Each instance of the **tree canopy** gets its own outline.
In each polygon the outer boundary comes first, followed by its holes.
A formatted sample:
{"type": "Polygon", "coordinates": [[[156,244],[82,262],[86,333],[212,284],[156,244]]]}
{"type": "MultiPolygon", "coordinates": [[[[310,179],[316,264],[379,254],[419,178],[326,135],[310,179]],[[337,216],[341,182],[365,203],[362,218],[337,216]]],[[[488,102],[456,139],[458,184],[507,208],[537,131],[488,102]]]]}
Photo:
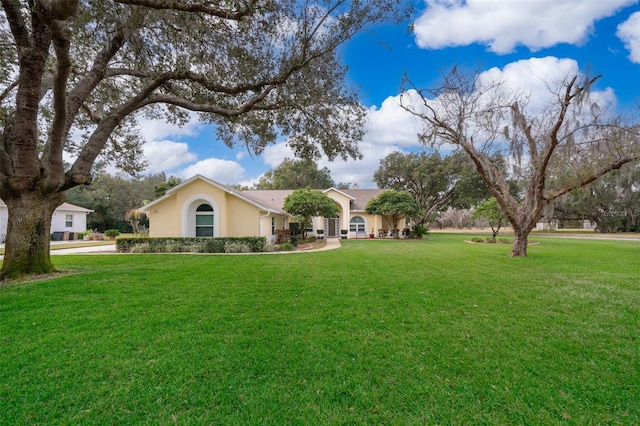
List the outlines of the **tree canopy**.
{"type": "Polygon", "coordinates": [[[369,214],[376,214],[386,216],[388,219],[395,237],[398,238],[398,223],[402,218],[414,216],[419,214],[420,208],[414,197],[407,191],[388,190],[383,192],[376,197],[370,200],[365,208],[365,212],[369,214]]]}
{"type": "Polygon", "coordinates": [[[183,182],[183,179],[177,177],[172,175],[164,181],[158,184],[154,188],[154,193],[155,199],[165,195],[168,190],[178,185],[183,182]]]}
{"type": "Polygon", "coordinates": [[[338,0],[305,1],[233,0],[222,2],[143,0],[0,0],[0,47],[0,196],[7,205],[9,213],[5,258],[0,277],[23,273],[42,273],[54,270],[49,255],[50,214],[64,201],[64,190],[92,182],[92,166],[100,160],[133,174],[145,167],[137,121],[142,118],[161,119],[174,124],[184,123],[191,114],[197,114],[203,122],[214,124],[218,138],[229,146],[239,144],[257,154],[279,137],[287,138],[288,144],[299,157],[359,158],[358,143],[363,135],[364,108],[359,104],[356,91],[345,83],[346,67],[341,64],[337,47],[370,24],[403,18],[399,0],[369,0],[355,3],[338,0]],[[63,155],[73,159],[66,168],[63,155]]]}
{"type": "MultiPolygon", "coordinates": [[[[85,185],[74,187],[66,192],[66,201],[95,211],[87,217],[87,228],[102,231],[112,228],[118,229],[122,232],[131,232],[131,225],[126,217],[128,212],[143,205],[145,201],[149,201],[157,198],[157,189],[166,183],[167,179],[163,173],[137,178],[119,175],[114,176],[105,172],[101,172],[96,174],[91,185],[85,185]]],[[[145,217],[142,224],[148,225],[145,217]]]]}
{"type": "Polygon", "coordinates": [[[308,188],[295,190],[285,198],[284,205],[284,210],[289,213],[295,216],[298,223],[300,223],[303,234],[304,235],[306,229],[311,223],[312,218],[317,216],[330,218],[339,216],[339,210],[335,201],[321,191],[308,188]]]}
{"type": "Polygon", "coordinates": [[[267,171],[259,180],[255,187],[260,190],[297,189],[303,188],[320,189],[325,189],[336,186],[330,174],[330,170],[325,167],[319,170],[317,165],[313,160],[307,159],[294,160],[285,158],[283,162],[273,170],[267,171]]]}
{"type": "Polygon", "coordinates": [[[611,173],[584,187],[578,189],[555,200],[552,206],[553,210],[548,216],[545,211],[545,217],[550,220],[556,219],[562,222],[581,222],[586,219],[597,224],[598,232],[640,232],[640,164],[626,164],[617,171],[611,173]]]}
{"type": "Polygon", "coordinates": [[[528,235],[540,218],[543,210],[550,201],[592,182],[606,174],[640,158],[640,127],[637,122],[626,123],[623,119],[610,113],[605,100],[592,94],[591,87],[601,77],[584,74],[567,75],[564,79],[544,81],[550,93],[546,100],[533,102],[527,96],[527,87],[509,87],[506,82],[463,72],[456,68],[444,75],[442,85],[433,89],[416,89],[407,78],[407,88],[402,97],[403,107],[422,120],[424,128],[421,135],[425,143],[433,147],[445,146],[463,150],[474,163],[486,186],[494,197],[512,226],[515,234],[512,256],[526,256],[528,235]],[[505,157],[511,166],[510,174],[506,173],[494,159],[505,157]],[[510,179],[518,179],[522,190],[514,194],[510,179]]]}
{"type": "Polygon", "coordinates": [[[438,153],[409,153],[393,152],[380,161],[380,165],[374,175],[374,179],[378,187],[399,190],[405,190],[413,195],[421,209],[420,215],[417,219],[419,223],[424,224],[433,219],[434,215],[450,206],[461,208],[468,208],[480,202],[491,195],[483,184],[480,176],[466,154],[462,153],[456,153],[444,156],[438,153]]]}

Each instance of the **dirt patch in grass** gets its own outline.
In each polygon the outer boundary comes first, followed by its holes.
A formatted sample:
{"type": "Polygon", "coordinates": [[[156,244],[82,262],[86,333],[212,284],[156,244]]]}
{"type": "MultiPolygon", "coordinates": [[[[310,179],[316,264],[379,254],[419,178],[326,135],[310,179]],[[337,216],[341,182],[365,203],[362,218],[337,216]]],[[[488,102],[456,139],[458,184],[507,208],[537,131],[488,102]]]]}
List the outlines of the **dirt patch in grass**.
{"type": "Polygon", "coordinates": [[[73,275],[78,273],[78,271],[59,271],[50,273],[37,275],[25,275],[17,278],[2,280],[0,280],[0,287],[13,285],[34,283],[35,282],[43,281],[66,276],[73,275]]]}
{"type": "MultiPolygon", "coordinates": [[[[464,240],[465,243],[474,244],[513,244],[513,240],[503,239],[497,239],[495,242],[491,240],[492,239],[487,237],[483,239],[479,238],[475,238],[470,240],[464,240]]],[[[528,245],[538,245],[541,243],[537,242],[528,242],[528,245]]]]}
{"type": "Polygon", "coordinates": [[[305,243],[299,243],[297,247],[296,246],[296,251],[300,251],[313,250],[322,248],[326,246],[326,240],[324,239],[320,239],[313,242],[305,243]]]}

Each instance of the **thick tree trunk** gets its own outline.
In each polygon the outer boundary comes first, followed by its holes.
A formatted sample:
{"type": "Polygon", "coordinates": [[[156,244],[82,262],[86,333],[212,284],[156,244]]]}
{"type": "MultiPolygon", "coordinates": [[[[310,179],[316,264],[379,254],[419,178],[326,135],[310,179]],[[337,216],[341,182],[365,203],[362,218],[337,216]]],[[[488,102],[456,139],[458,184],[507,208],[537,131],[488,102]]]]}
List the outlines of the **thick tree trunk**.
{"type": "Polygon", "coordinates": [[[527,256],[528,236],[532,228],[524,229],[514,229],[514,240],[512,249],[511,256],[523,256],[521,257],[527,256]]]}
{"type": "Polygon", "coordinates": [[[0,274],[0,280],[27,274],[42,274],[56,271],[50,260],[50,234],[52,215],[54,211],[63,201],[63,194],[58,193],[53,195],[44,196],[36,191],[28,191],[20,194],[16,197],[3,200],[8,207],[8,218],[7,235],[4,258],[0,274]]]}

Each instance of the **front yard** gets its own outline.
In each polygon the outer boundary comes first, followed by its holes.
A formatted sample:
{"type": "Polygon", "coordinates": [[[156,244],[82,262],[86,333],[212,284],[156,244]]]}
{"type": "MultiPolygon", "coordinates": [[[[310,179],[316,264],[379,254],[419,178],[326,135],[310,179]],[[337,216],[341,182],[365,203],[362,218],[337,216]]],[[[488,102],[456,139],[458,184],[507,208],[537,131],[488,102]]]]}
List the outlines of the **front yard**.
{"type": "Polygon", "coordinates": [[[640,416],[640,242],[543,239],[529,250],[529,258],[509,258],[510,245],[464,244],[465,235],[432,234],[424,241],[392,241],[346,240],[338,250],[287,255],[216,256],[187,254],[55,256],[55,266],[75,273],[47,281],[0,286],[0,424],[430,424],[639,424],[640,416]]]}

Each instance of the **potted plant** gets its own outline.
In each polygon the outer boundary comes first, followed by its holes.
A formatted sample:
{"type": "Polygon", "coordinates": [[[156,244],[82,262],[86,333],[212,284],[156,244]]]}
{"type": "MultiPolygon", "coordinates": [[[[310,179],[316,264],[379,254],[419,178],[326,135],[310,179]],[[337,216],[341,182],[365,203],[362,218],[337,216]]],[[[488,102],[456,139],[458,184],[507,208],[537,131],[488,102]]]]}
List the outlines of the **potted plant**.
{"type": "Polygon", "coordinates": [[[318,229],[317,231],[316,229],[317,238],[319,239],[323,239],[324,235],[324,230],[322,229],[318,229]]]}
{"type": "Polygon", "coordinates": [[[105,231],[105,236],[109,237],[109,240],[115,240],[115,239],[119,234],[120,236],[120,231],[116,229],[110,229],[105,231]]]}
{"type": "Polygon", "coordinates": [[[374,227],[373,229],[372,227],[371,232],[369,235],[369,238],[372,239],[375,237],[374,231],[374,227]]]}
{"type": "Polygon", "coordinates": [[[341,238],[343,239],[347,239],[347,235],[349,231],[346,229],[342,229],[341,232],[341,238]]]}

